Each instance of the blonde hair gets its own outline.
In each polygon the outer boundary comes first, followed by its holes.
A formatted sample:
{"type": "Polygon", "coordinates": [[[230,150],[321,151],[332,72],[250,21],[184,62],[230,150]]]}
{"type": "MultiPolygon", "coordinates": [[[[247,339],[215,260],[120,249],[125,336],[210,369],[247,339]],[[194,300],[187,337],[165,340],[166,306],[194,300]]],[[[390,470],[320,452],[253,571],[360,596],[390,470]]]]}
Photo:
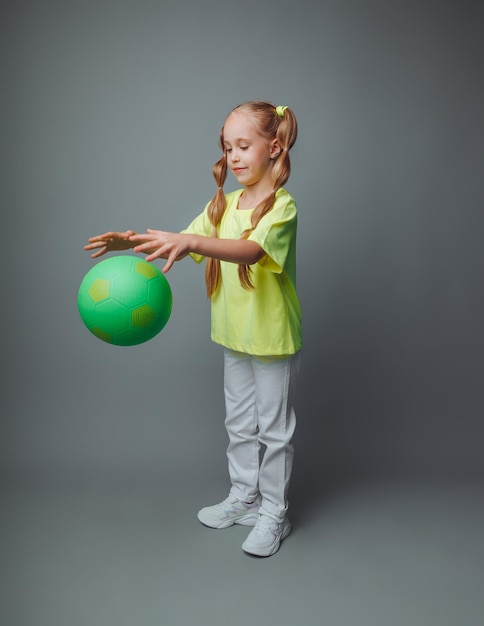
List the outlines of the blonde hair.
{"type": "MultiPolygon", "coordinates": [[[[270,140],[277,139],[281,149],[279,156],[275,159],[272,170],[272,192],[257,205],[251,215],[251,227],[240,234],[242,239],[247,239],[263,217],[273,208],[277,190],[283,186],[290,176],[291,167],[289,153],[297,138],[297,122],[294,114],[290,108],[285,108],[282,117],[272,103],[263,101],[249,101],[234,108],[233,111],[245,112],[250,115],[260,135],[270,140]]],[[[207,211],[212,227],[211,236],[217,237],[217,228],[221,221],[226,208],[226,201],[223,187],[227,174],[227,157],[224,145],[224,127],[220,132],[219,144],[223,153],[221,158],[215,163],[212,169],[213,176],[217,185],[217,191],[210,202],[207,211]]],[[[207,292],[207,297],[211,297],[217,288],[221,278],[220,263],[219,259],[207,258],[205,275],[207,292]]],[[[251,266],[240,264],[238,268],[238,273],[241,284],[245,289],[252,289],[253,285],[250,278],[251,266]]]]}

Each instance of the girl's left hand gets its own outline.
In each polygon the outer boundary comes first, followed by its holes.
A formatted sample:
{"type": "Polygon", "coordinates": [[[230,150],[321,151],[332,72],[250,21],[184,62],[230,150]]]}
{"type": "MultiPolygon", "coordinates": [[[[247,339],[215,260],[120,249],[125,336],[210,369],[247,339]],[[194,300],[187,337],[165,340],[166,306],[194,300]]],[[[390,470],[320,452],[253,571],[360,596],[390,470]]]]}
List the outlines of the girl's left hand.
{"type": "Polygon", "coordinates": [[[143,253],[147,254],[146,261],[152,261],[158,258],[162,258],[168,260],[162,270],[165,273],[169,271],[175,261],[182,259],[190,252],[188,244],[188,236],[184,234],[161,231],[159,230],[147,229],[146,233],[140,234],[134,234],[129,239],[135,244],[134,251],[138,253],[143,253]]]}

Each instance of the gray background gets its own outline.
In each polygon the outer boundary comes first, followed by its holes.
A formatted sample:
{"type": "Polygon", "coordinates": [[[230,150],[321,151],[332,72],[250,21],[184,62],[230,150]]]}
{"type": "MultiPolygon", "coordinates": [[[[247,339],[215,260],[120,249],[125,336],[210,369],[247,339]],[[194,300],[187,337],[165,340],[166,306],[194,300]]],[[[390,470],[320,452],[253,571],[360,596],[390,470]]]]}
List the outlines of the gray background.
{"type": "Polygon", "coordinates": [[[482,12],[471,2],[329,0],[320,2],[184,0],[63,3],[23,1],[1,3],[2,86],[1,111],[2,153],[3,357],[1,437],[2,573],[0,620],[6,626],[197,624],[351,624],[476,625],[482,615],[483,551],[483,334],[482,237],[483,157],[482,12]],[[198,508],[223,498],[227,492],[221,349],[211,343],[202,269],[186,259],[168,273],[174,296],[173,316],[159,337],[141,346],[120,349],[98,341],[81,325],[76,304],[78,284],[93,262],[81,248],[89,236],[113,228],[181,230],[215,192],[210,168],[218,156],[218,131],[228,111],[246,99],[266,99],[291,106],[301,125],[288,187],[299,205],[298,280],[304,319],[304,364],[299,387],[296,462],[290,498],[294,532],[277,555],[266,561],[246,557],[239,548],[248,530],[208,531],[195,520],[198,508]]]}

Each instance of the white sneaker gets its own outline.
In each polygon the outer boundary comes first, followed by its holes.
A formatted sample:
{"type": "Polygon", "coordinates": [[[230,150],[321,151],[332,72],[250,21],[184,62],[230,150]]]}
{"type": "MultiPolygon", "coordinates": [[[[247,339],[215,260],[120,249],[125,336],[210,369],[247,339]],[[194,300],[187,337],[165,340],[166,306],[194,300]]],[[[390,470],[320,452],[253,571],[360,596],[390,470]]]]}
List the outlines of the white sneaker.
{"type": "Polygon", "coordinates": [[[264,557],[273,555],[279,548],[282,540],[286,538],[291,532],[291,525],[289,520],[286,516],[281,520],[261,512],[256,524],[242,545],[242,549],[246,552],[253,555],[264,557]]]}
{"type": "Polygon", "coordinates": [[[257,520],[260,501],[259,496],[253,503],[247,503],[239,500],[230,494],[225,500],[218,504],[203,508],[199,511],[197,516],[200,522],[209,527],[219,529],[228,527],[234,524],[238,524],[248,526],[254,526],[257,520]]]}

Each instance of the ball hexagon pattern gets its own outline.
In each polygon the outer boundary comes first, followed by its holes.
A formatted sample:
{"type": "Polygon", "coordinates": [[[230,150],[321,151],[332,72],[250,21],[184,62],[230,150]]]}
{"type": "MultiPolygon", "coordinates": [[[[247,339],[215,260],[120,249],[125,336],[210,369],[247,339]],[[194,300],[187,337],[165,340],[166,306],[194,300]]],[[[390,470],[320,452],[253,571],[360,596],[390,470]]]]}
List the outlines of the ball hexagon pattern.
{"type": "Polygon", "coordinates": [[[138,257],[127,255],[111,257],[96,264],[86,275],[80,285],[78,293],[78,307],[81,318],[90,332],[102,341],[121,346],[130,346],[146,342],[159,333],[165,326],[171,314],[172,306],[172,292],[166,277],[157,267],[138,257]]]}

